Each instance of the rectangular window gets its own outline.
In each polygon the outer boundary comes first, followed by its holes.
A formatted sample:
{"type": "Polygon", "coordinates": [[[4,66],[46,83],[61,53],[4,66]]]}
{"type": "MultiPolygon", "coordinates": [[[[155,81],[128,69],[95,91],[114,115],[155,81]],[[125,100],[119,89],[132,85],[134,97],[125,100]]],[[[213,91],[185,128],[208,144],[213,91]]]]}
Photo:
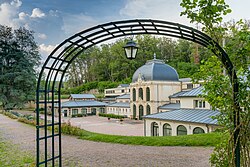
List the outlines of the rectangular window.
{"type": "Polygon", "coordinates": [[[198,106],[198,100],[195,100],[195,108],[199,107],[198,106]]]}
{"type": "Polygon", "coordinates": [[[77,115],[78,113],[78,109],[72,109],[72,115],[77,115]]]}
{"type": "Polygon", "coordinates": [[[205,108],[205,101],[201,100],[194,100],[194,108],[205,108]]]}
{"type": "Polygon", "coordinates": [[[193,84],[187,84],[187,89],[192,89],[193,88],[193,84]]]}
{"type": "Polygon", "coordinates": [[[202,108],[202,101],[199,101],[199,108],[202,108]]]}

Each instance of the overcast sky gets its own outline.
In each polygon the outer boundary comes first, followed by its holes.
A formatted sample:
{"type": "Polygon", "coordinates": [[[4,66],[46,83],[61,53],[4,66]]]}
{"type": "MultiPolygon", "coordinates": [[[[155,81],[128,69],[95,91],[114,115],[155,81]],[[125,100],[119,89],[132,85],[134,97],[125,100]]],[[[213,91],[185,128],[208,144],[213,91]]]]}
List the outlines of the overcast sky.
{"type": "MultiPolygon", "coordinates": [[[[189,24],[189,20],[184,17],[179,16],[182,9],[179,4],[180,4],[181,0],[0,0],[0,24],[10,26],[16,28],[22,26],[35,31],[35,38],[39,45],[40,51],[44,58],[52,51],[54,47],[70,36],[82,30],[99,24],[120,20],[138,18],[145,18],[158,19],[186,24],[193,25],[189,24]]],[[[232,19],[238,20],[241,18],[250,20],[250,13],[249,9],[250,5],[250,0],[226,0],[233,12],[226,17],[225,21],[232,19]]]]}

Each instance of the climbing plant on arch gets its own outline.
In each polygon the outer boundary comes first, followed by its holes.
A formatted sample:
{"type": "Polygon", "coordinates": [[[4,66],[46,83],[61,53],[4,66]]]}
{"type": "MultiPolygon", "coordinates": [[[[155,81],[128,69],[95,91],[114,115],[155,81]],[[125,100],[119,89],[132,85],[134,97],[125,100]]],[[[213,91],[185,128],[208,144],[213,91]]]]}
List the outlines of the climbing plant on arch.
{"type": "MultiPolygon", "coordinates": [[[[237,127],[239,124],[239,113],[240,109],[237,99],[239,83],[238,84],[237,76],[234,70],[234,67],[227,54],[211,37],[196,29],[180,24],[161,20],[141,19],[136,19],[134,20],[128,20],[112,22],[95,26],[91,28],[82,31],[65,40],[53,50],[46,60],[41,69],[37,85],[36,104],[36,120],[37,124],[36,128],[37,142],[36,140],[37,148],[37,158],[36,162],[37,166],[43,165],[62,166],[61,131],[61,105],[60,92],[64,76],[69,66],[75,58],[87,49],[98,44],[108,40],[126,36],[144,34],[148,34],[179,38],[194,42],[211,49],[213,53],[217,56],[224,66],[230,79],[233,88],[234,98],[234,126],[237,127]],[[44,122],[40,121],[39,105],[44,104],[44,122]],[[48,105],[52,106],[51,107],[52,118],[51,123],[48,123],[48,105]],[[55,108],[56,104],[58,108],[58,117],[54,118],[55,112],[55,108]],[[43,73],[46,73],[45,83],[42,83],[43,73]],[[52,131],[48,131],[49,128],[52,131]]],[[[236,129],[235,133],[236,157],[240,156],[237,150],[240,144],[236,140],[238,137],[239,131],[236,129]]]]}

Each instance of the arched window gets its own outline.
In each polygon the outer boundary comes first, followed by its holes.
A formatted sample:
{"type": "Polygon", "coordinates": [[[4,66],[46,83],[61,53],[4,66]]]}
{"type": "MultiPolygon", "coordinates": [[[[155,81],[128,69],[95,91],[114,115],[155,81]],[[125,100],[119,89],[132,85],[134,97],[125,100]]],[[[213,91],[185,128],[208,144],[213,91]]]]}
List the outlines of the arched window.
{"type": "Polygon", "coordinates": [[[151,136],[159,136],[159,127],[157,123],[155,122],[154,121],[151,125],[151,136]]]}
{"type": "Polygon", "coordinates": [[[133,90],[133,101],[136,101],[136,91],[134,87],[133,90]]]}
{"type": "Polygon", "coordinates": [[[136,117],[136,105],[134,103],[133,108],[133,119],[137,118],[136,117]]]}
{"type": "Polygon", "coordinates": [[[170,125],[166,123],[163,125],[163,136],[172,136],[172,129],[170,125]]]}
{"type": "Polygon", "coordinates": [[[146,101],[150,101],[150,88],[148,86],[146,89],[146,101]]]}
{"type": "Polygon", "coordinates": [[[198,134],[205,133],[203,129],[199,127],[196,127],[195,129],[194,127],[193,134],[198,134]]]}
{"type": "Polygon", "coordinates": [[[180,124],[177,128],[177,133],[178,137],[180,135],[187,135],[187,130],[185,126],[181,125],[180,124]]]}
{"type": "Polygon", "coordinates": [[[143,89],[141,88],[139,88],[139,99],[140,97],[143,101],[143,89]]]}
{"type": "Polygon", "coordinates": [[[144,114],[143,107],[141,104],[139,107],[139,120],[142,120],[143,112],[144,114]]]}
{"type": "Polygon", "coordinates": [[[150,109],[151,111],[151,109],[149,105],[147,105],[146,111],[146,115],[152,114],[151,113],[150,109]]]}

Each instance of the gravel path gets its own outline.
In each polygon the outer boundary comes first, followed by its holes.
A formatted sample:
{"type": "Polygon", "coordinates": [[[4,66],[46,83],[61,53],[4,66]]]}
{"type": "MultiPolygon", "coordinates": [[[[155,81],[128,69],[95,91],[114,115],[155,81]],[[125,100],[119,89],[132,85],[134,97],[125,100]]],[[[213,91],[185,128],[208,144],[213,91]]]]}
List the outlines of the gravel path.
{"type": "MultiPolygon", "coordinates": [[[[209,156],[212,152],[212,148],[194,147],[164,147],[142,146],[138,146],[115,144],[87,141],[78,139],[75,137],[62,135],[63,153],[63,166],[96,167],[125,167],[129,166],[137,167],[141,166],[146,167],[207,167],[209,166],[209,156]]],[[[20,144],[21,148],[29,151],[35,155],[35,128],[31,126],[17,122],[16,120],[13,120],[0,114],[0,132],[3,137],[7,140],[9,140],[16,144],[20,144]]]]}
{"type": "Polygon", "coordinates": [[[144,134],[143,125],[144,127],[143,121],[141,121],[137,120],[137,121],[129,119],[125,119],[122,123],[118,120],[116,119],[112,119],[108,120],[106,117],[92,116],[86,116],[88,117],[70,118],[63,118],[63,121],[66,122],[70,121],[71,125],[76,126],[89,131],[94,132],[106,134],[120,135],[127,136],[143,136],[144,134]]]}

